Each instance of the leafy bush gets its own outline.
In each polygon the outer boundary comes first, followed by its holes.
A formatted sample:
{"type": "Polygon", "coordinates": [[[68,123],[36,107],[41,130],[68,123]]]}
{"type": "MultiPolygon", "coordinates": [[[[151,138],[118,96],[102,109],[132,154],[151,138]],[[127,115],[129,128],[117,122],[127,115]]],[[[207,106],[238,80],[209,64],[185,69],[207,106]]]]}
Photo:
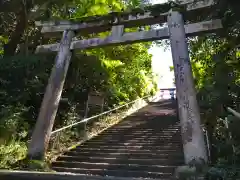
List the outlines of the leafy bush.
{"type": "Polygon", "coordinates": [[[3,144],[0,145],[0,168],[3,169],[7,168],[7,169],[12,167],[12,165],[16,163],[19,160],[23,159],[25,156],[27,151],[27,147],[25,142],[23,142],[15,140],[12,140],[7,143],[3,144]]]}

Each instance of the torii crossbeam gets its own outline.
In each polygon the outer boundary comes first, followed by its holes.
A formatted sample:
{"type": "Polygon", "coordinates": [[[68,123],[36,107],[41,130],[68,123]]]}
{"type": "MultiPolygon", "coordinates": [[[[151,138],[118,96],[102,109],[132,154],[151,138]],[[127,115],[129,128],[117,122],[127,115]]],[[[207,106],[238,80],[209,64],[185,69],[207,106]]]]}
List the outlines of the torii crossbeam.
{"type": "Polygon", "coordinates": [[[71,57],[72,51],[78,49],[86,49],[111,45],[128,44],[138,42],[151,41],[165,39],[169,38],[171,46],[176,84],[178,104],[178,109],[180,117],[184,150],[185,162],[189,163],[193,161],[203,162],[207,162],[207,156],[203,134],[200,124],[200,115],[197,103],[190,62],[186,37],[200,35],[207,33],[211,33],[223,27],[220,19],[200,22],[194,22],[194,13],[208,12],[214,4],[212,0],[203,0],[196,2],[193,0],[188,0],[178,4],[166,4],[151,6],[141,10],[137,9],[129,13],[113,13],[103,16],[74,21],[62,21],[36,22],[36,25],[42,26],[42,32],[54,35],[63,32],[61,43],[57,44],[43,45],[37,47],[36,53],[53,52],[58,52],[55,62],[46,90],[28,152],[29,157],[35,159],[41,159],[44,155],[46,148],[48,144],[52,127],[57,111],[64,83],[71,57]],[[126,33],[124,31],[125,28],[143,26],[167,22],[168,26],[158,29],[146,31],[126,33]],[[73,40],[74,36],[103,32],[111,30],[110,35],[104,38],[98,38],[73,40]],[[187,22],[192,22],[184,24],[183,16],[187,22]]]}
{"type": "Polygon", "coordinates": [[[205,12],[211,8],[215,0],[181,0],[180,5],[172,2],[163,4],[157,4],[152,6],[148,6],[142,9],[140,8],[134,9],[130,12],[115,12],[102,16],[85,17],[85,18],[71,20],[69,21],[63,20],[42,22],[38,21],[34,23],[38,26],[42,26],[42,33],[46,33],[55,34],[61,32],[65,30],[72,30],[82,35],[85,34],[89,34],[103,32],[111,30],[112,26],[122,25],[126,28],[130,28],[142,26],[149,25],[164,23],[167,21],[167,16],[170,9],[175,8],[182,11],[186,20],[190,21],[193,20],[194,22],[194,15],[205,12]]]}

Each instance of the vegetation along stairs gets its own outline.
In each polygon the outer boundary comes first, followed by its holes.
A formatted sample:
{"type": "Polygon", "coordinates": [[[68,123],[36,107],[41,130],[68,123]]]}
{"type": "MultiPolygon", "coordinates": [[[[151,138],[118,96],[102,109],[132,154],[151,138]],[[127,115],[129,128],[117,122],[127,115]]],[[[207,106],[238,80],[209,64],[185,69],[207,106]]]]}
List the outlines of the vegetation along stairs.
{"type": "Polygon", "coordinates": [[[52,169],[58,172],[67,172],[88,175],[140,178],[168,179],[172,177],[177,166],[184,164],[179,122],[175,111],[176,107],[176,103],[174,101],[166,100],[164,101],[151,103],[137,112],[127,117],[118,124],[106,130],[100,134],[57,158],[55,162],[52,163],[52,169]]]}

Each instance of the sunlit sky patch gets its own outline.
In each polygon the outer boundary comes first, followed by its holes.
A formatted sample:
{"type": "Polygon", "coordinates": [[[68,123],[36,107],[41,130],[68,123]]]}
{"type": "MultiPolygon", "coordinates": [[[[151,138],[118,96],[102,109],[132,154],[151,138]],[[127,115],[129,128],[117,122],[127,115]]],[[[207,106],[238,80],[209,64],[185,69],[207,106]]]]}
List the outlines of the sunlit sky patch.
{"type": "MultiPolygon", "coordinates": [[[[158,87],[161,88],[171,88],[176,86],[173,83],[174,76],[173,72],[171,72],[169,67],[172,66],[172,57],[170,48],[166,48],[168,49],[166,50],[162,47],[158,47],[154,46],[148,51],[153,55],[152,60],[152,68],[154,72],[158,74],[158,87]]],[[[153,5],[154,4],[157,4],[167,2],[167,0],[152,0],[153,5]]]]}

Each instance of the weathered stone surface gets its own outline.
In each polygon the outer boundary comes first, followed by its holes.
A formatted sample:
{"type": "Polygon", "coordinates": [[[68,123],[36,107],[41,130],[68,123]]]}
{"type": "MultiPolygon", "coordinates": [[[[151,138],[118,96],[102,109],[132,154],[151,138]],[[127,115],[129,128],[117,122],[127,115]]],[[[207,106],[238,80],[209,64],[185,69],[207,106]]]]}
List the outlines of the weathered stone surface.
{"type": "Polygon", "coordinates": [[[41,106],[37,121],[28,150],[28,157],[31,159],[43,159],[47,148],[49,143],[50,136],[53,126],[58,107],[62,92],[66,76],[71,58],[72,53],[70,50],[70,46],[72,39],[74,36],[74,32],[70,31],[65,31],[61,41],[60,50],[57,55],[54,66],[52,70],[43,100],[41,106]]]}
{"type": "MultiPolygon", "coordinates": [[[[160,40],[169,38],[169,34],[168,29],[167,27],[159,29],[146,31],[136,32],[126,33],[122,35],[122,36],[118,34],[118,35],[113,37],[112,35],[107,37],[103,39],[101,38],[97,38],[87,39],[83,40],[73,41],[71,45],[71,49],[86,49],[111,45],[128,44],[139,42],[149,41],[160,40]]],[[[187,36],[193,36],[205,33],[209,33],[221,28],[222,28],[222,24],[220,19],[216,19],[216,20],[207,21],[185,25],[185,31],[187,36]]],[[[48,52],[57,51],[59,50],[59,44],[50,44],[48,45],[42,45],[37,47],[36,53],[44,53],[48,52]]]]}
{"type": "MultiPolygon", "coordinates": [[[[185,163],[188,164],[194,160],[201,162],[202,160],[207,163],[207,158],[206,147],[204,141],[204,135],[202,131],[201,125],[199,108],[197,103],[196,94],[188,51],[188,46],[185,33],[186,27],[184,31],[184,24],[182,16],[179,12],[174,11],[169,14],[168,19],[168,23],[170,39],[171,49],[173,62],[177,93],[178,105],[179,116],[181,124],[183,143],[184,153],[185,159],[185,163]]],[[[208,29],[213,25],[209,26],[205,24],[204,26],[208,29]]]]}

